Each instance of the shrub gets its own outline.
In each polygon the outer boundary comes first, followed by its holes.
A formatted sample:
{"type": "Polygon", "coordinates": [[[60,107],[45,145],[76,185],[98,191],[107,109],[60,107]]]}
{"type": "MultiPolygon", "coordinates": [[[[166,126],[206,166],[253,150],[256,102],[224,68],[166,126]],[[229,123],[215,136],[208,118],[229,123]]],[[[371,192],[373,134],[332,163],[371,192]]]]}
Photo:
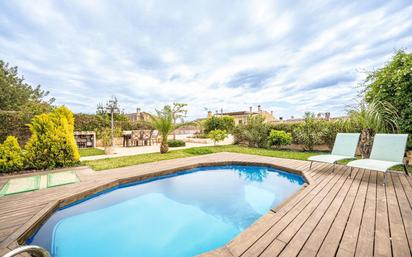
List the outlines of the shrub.
{"type": "Polygon", "coordinates": [[[206,119],[203,124],[203,128],[205,133],[208,134],[210,131],[219,129],[220,130],[224,130],[230,132],[232,131],[235,126],[235,122],[233,117],[227,116],[213,116],[206,119]]]}
{"type": "Polygon", "coordinates": [[[168,144],[169,147],[181,147],[186,145],[186,143],[182,140],[168,140],[167,144],[168,144]]]}
{"type": "Polygon", "coordinates": [[[2,145],[1,143],[0,146],[0,172],[5,172],[16,171],[20,170],[24,168],[24,160],[21,148],[20,147],[17,140],[14,136],[8,136],[2,145]]]}
{"type": "MultiPolygon", "coordinates": [[[[112,144],[111,132],[111,128],[107,127],[104,128],[100,129],[99,129],[97,133],[102,142],[102,144],[104,147],[111,146],[112,144]]],[[[116,128],[115,131],[113,132],[116,132],[116,128]]]]}
{"type": "Polygon", "coordinates": [[[33,118],[29,127],[32,134],[25,147],[26,151],[26,160],[29,168],[43,169],[70,166],[78,163],[80,157],[74,138],[74,120],[73,115],[70,110],[65,107],[60,107],[49,113],[38,115],[33,118]]]}
{"type": "Polygon", "coordinates": [[[213,140],[214,144],[215,146],[217,142],[222,141],[228,136],[227,132],[224,130],[216,129],[209,132],[208,137],[213,140]]]}
{"type": "Polygon", "coordinates": [[[294,133],[296,137],[298,143],[303,144],[305,150],[313,150],[313,147],[318,144],[322,143],[322,130],[321,121],[315,119],[313,113],[306,113],[305,115],[305,119],[303,123],[299,124],[299,126],[295,128],[294,133]]]}
{"type": "Polygon", "coordinates": [[[268,145],[271,146],[275,146],[276,148],[280,148],[280,146],[284,145],[288,145],[292,143],[292,137],[291,133],[288,133],[284,131],[275,130],[271,130],[271,131],[268,137],[268,145]]]}
{"type": "Polygon", "coordinates": [[[396,112],[399,126],[401,133],[405,133],[412,134],[412,106],[411,102],[412,96],[412,53],[408,53],[403,50],[398,50],[389,62],[385,64],[385,66],[369,73],[364,83],[365,89],[365,100],[370,104],[377,101],[382,102],[386,102],[393,106],[396,112]]]}
{"type": "Polygon", "coordinates": [[[269,134],[270,130],[270,126],[265,122],[265,118],[260,115],[254,115],[248,117],[246,124],[240,124],[233,130],[233,134],[235,138],[235,143],[246,143],[252,147],[267,147],[267,138],[269,134]]]}
{"type": "Polygon", "coordinates": [[[330,149],[332,149],[336,138],[337,133],[355,132],[355,129],[350,127],[350,122],[344,119],[337,119],[339,120],[327,121],[320,121],[320,125],[322,128],[322,132],[321,139],[323,143],[327,144],[330,149]]]}
{"type": "Polygon", "coordinates": [[[300,126],[303,122],[295,122],[293,123],[282,123],[271,125],[271,130],[279,130],[284,131],[291,134],[292,136],[292,143],[298,144],[297,136],[295,134],[295,129],[300,126]]]}

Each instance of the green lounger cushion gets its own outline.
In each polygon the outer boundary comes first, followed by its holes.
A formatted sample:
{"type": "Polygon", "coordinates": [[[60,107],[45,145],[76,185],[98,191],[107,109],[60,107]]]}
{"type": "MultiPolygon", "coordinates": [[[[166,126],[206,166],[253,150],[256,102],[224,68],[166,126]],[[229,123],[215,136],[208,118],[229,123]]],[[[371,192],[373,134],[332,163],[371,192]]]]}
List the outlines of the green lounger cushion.
{"type": "Polygon", "coordinates": [[[327,154],[329,155],[321,155],[309,157],[308,160],[313,161],[320,162],[331,163],[335,163],[340,160],[342,160],[354,158],[354,157],[338,155],[333,155],[327,154]]]}
{"type": "Polygon", "coordinates": [[[403,164],[403,160],[407,141],[408,137],[408,134],[376,134],[374,138],[371,154],[369,159],[365,159],[352,161],[347,164],[348,166],[353,167],[375,170],[380,171],[385,171],[394,166],[403,164]]]}
{"type": "Polygon", "coordinates": [[[340,160],[356,158],[355,157],[356,150],[359,139],[360,133],[338,133],[336,137],[333,149],[331,154],[327,155],[321,155],[309,157],[308,160],[312,161],[330,163],[334,163],[340,160]]]}

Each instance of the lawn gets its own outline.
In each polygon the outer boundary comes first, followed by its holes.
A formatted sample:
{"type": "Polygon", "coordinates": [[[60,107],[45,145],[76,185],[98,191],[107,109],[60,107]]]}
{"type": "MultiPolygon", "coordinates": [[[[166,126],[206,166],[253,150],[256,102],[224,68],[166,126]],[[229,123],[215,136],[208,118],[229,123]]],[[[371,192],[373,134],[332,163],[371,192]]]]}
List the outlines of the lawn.
{"type": "Polygon", "coordinates": [[[98,155],[103,155],[105,154],[104,150],[103,150],[96,148],[83,148],[79,149],[80,156],[82,157],[98,155]]]}
{"type": "Polygon", "coordinates": [[[235,145],[229,145],[225,146],[219,146],[203,147],[191,148],[180,150],[174,150],[164,154],[156,153],[142,154],[138,155],[104,159],[89,161],[83,161],[82,164],[90,166],[93,170],[101,170],[110,169],[145,163],[187,157],[220,152],[231,152],[266,156],[282,158],[305,160],[311,156],[321,154],[318,152],[304,152],[281,150],[275,150],[256,148],[252,148],[235,145]]]}

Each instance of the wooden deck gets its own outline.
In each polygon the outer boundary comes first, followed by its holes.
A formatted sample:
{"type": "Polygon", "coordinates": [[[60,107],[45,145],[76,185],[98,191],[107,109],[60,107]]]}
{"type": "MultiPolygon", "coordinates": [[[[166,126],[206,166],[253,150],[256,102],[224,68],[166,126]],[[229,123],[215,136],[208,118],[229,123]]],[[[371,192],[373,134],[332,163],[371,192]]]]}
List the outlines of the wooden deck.
{"type": "Polygon", "coordinates": [[[281,167],[290,171],[302,173],[310,183],[286,201],[266,214],[250,227],[225,246],[202,256],[224,256],[233,257],[262,256],[303,257],[318,256],[322,257],[335,256],[357,256],[361,257],[374,256],[411,256],[412,248],[412,177],[399,173],[390,173],[387,177],[387,185],[383,187],[383,173],[360,169],[354,169],[350,178],[350,169],[344,166],[337,166],[335,172],[331,172],[331,166],[326,164],[314,164],[310,171],[309,162],[230,153],[220,153],[209,155],[164,161],[105,171],[94,172],[89,169],[80,169],[76,171],[81,181],[81,183],[0,198],[0,255],[18,246],[56,209],[91,194],[119,184],[171,173],[181,169],[204,165],[228,163],[256,163],[281,167]]]}

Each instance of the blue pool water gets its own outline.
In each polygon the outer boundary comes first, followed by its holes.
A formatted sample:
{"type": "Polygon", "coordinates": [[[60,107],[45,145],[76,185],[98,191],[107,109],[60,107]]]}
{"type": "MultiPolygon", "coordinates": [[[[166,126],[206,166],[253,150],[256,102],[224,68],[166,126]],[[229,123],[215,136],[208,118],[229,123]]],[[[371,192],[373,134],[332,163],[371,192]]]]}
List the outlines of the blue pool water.
{"type": "Polygon", "coordinates": [[[231,165],[232,166],[204,167],[188,170],[172,176],[163,177],[153,180],[121,186],[59,210],[53,214],[27,243],[43,246],[51,252],[54,257],[132,257],[190,257],[217,248],[224,245],[276,205],[299,189],[305,181],[300,176],[268,167],[231,165]]]}

